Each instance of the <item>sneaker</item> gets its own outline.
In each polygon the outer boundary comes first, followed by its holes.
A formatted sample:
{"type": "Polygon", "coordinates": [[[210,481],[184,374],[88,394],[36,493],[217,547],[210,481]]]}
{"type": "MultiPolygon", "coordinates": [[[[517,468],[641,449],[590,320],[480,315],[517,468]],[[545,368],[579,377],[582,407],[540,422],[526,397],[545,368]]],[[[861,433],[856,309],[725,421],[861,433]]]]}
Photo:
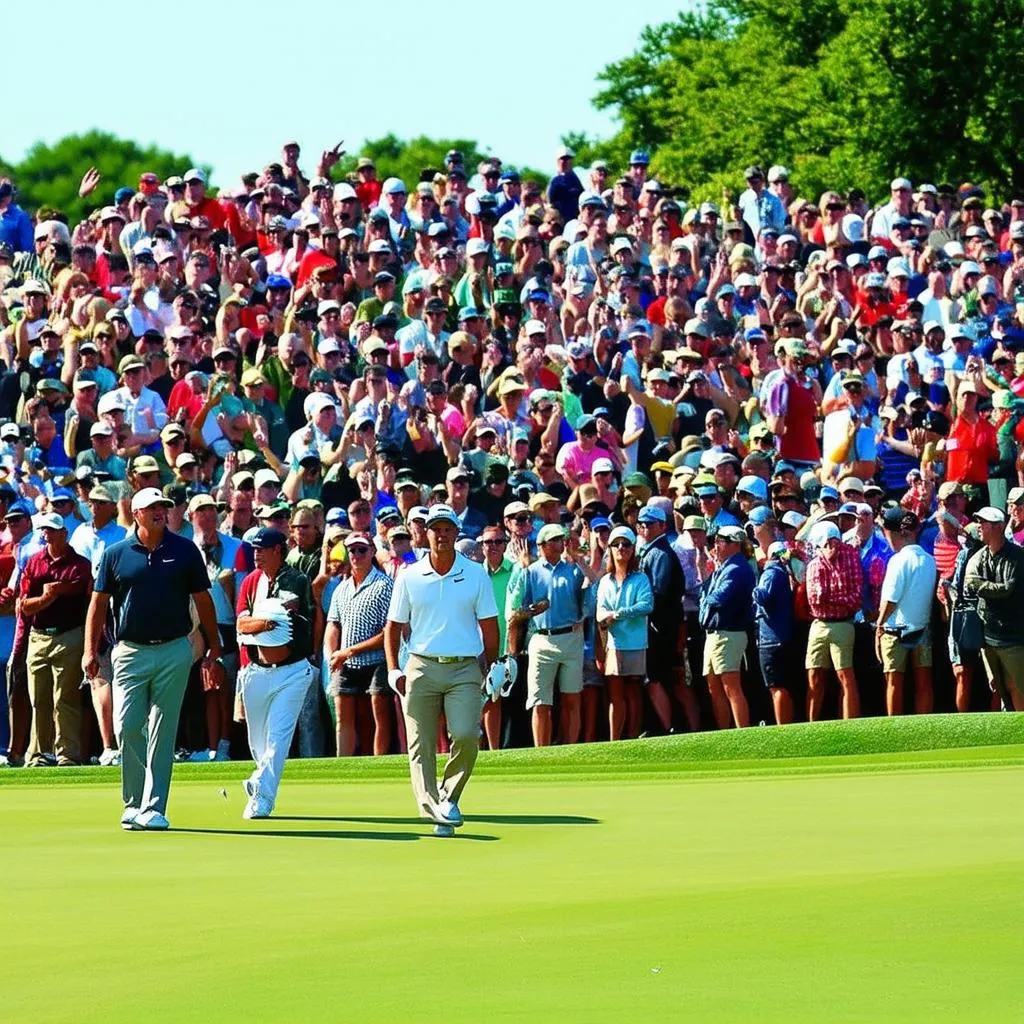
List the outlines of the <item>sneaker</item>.
{"type": "Polygon", "coordinates": [[[215,754],[213,750],[206,749],[196,751],[190,754],[186,759],[188,762],[197,763],[208,763],[214,760],[215,754]]]}
{"type": "Polygon", "coordinates": [[[226,762],[230,761],[230,742],[222,740],[218,744],[216,750],[210,752],[212,756],[211,759],[216,762],[226,762]]]}
{"type": "Polygon", "coordinates": [[[263,797],[259,790],[257,783],[251,779],[247,779],[242,782],[243,789],[247,797],[247,802],[242,814],[243,819],[249,820],[268,818],[272,813],[273,805],[263,797]]]}
{"type": "Polygon", "coordinates": [[[456,803],[449,800],[442,800],[437,804],[436,811],[436,817],[440,819],[441,823],[450,825],[456,827],[461,827],[464,823],[463,817],[456,803]]]}
{"type": "Polygon", "coordinates": [[[25,763],[23,758],[12,757],[9,755],[2,755],[0,758],[0,768],[11,768],[13,769],[25,767],[25,763]]]}
{"type": "Polygon", "coordinates": [[[447,824],[438,824],[434,826],[433,833],[434,836],[444,838],[451,838],[455,836],[455,829],[453,825],[447,824]]]}
{"type": "Polygon", "coordinates": [[[121,817],[120,822],[122,829],[126,831],[130,831],[141,830],[141,827],[137,824],[137,820],[139,813],[139,809],[132,807],[127,807],[124,811],[121,817]]]}
{"type": "Polygon", "coordinates": [[[174,752],[174,762],[179,763],[190,761],[193,753],[186,748],[180,748],[174,752]]]}
{"type": "Polygon", "coordinates": [[[164,815],[154,811],[140,812],[136,817],[134,823],[134,828],[150,831],[163,831],[169,829],[169,821],[164,815]]]}
{"type": "Polygon", "coordinates": [[[106,748],[100,756],[98,763],[102,766],[119,766],[121,763],[121,758],[120,751],[116,749],[106,748]]]}

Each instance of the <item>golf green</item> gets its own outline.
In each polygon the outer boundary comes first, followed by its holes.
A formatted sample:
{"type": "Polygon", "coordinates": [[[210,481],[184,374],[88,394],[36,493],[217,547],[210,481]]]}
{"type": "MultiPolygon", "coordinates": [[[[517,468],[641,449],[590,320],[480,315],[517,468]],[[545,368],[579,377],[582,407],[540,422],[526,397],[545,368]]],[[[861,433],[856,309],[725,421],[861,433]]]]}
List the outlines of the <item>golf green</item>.
{"type": "Polygon", "coordinates": [[[166,834],[122,833],[116,772],[94,769],[73,785],[69,773],[5,772],[0,778],[0,866],[4,951],[0,961],[0,1007],[6,1020],[44,1017],[55,1022],[124,1021],[552,1020],[571,1021],[1019,1021],[1020,913],[1024,901],[1023,716],[978,716],[978,746],[951,715],[959,749],[921,750],[916,742],[866,742],[862,723],[835,731],[864,752],[825,757],[815,749],[827,726],[748,731],[743,755],[735,732],[718,737],[727,750],[716,766],[705,736],[572,750],[484,756],[462,804],[468,821],[456,839],[437,839],[414,817],[402,760],[290,763],[273,820],[242,821],[244,765],[183,766],[175,775],[166,834]],[[789,749],[802,728],[807,756],[789,749]]]}

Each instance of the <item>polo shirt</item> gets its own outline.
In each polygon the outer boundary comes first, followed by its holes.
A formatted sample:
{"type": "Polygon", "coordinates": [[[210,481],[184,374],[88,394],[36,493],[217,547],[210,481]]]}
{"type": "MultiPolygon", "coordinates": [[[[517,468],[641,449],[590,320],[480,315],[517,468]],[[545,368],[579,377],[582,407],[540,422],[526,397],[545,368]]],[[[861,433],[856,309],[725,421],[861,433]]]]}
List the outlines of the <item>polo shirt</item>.
{"type": "Polygon", "coordinates": [[[510,584],[509,598],[511,610],[519,610],[544,599],[549,602],[549,607],[543,612],[530,618],[531,629],[560,629],[578,624],[583,619],[582,594],[584,575],[577,565],[561,560],[552,564],[542,557],[527,568],[518,565],[510,584]]]}
{"type": "Polygon", "coordinates": [[[76,587],[75,593],[58,596],[50,605],[31,617],[30,628],[56,634],[84,626],[91,585],[91,569],[88,561],[69,547],[60,557],[54,559],[45,548],[32,555],[27,561],[20,583],[20,595],[22,599],[41,596],[46,583],[69,583],[76,587]]]}
{"type": "Polygon", "coordinates": [[[77,527],[71,537],[70,542],[75,551],[89,561],[94,579],[98,571],[100,559],[106,548],[123,540],[127,533],[127,529],[112,519],[99,531],[90,523],[83,523],[77,527]]]}
{"type": "Polygon", "coordinates": [[[193,627],[190,607],[192,594],[209,591],[209,581],[201,554],[192,542],[165,529],[160,542],[152,552],[142,544],[134,530],[123,540],[106,548],[100,559],[95,590],[111,596],[115,640],[145,645],[169,642],[189,635],[193,627]]]}
{"type": "Polygon", "coordinates": [[[400,572],[395,582],[388,615],[390,621],[410,624],[409,650],[411,654],[435,657],[477,657],[484,651],[479,620],[498,617],[490,580],[483,566],[457,552],[453,565],[444,576],[435,570],[428,555],[400,572]]]}
{"type": "Polygon", "coordinates": [[[888,563],[881,590],[881,603],[892,602],[897,606],[882,625],[909,631],[924,629],[930,623],[937,573],[935,559],[916,544],[910,544],[893,554],[888,563]]]}
{"type": "Polygon", "coordinates": [[[499,656],[504,656],[507,652],[507,624],[505,612],[510,583],[515,563],[505,556],[497,569],[492,571],[485,561],[484,567],[491,582],[496,607],[498,611],[499,639],[499,656]]]}
{"type": "MultiPolygon", "coordinates": [[[[392,578],[374,566],[361,584],[356,584],[354,578],[350,576],[342,580],[334,591],[327,616],[329,622],[339,627],[341,636],[339,649],[345,649],[364,642],[381,633],[385,626],[393,590],[392,578]]],[[[382,663],[385,657],[383,647],[369,651],[357,653],[346,661],[346,666],[363,667],[382,663]]]]}

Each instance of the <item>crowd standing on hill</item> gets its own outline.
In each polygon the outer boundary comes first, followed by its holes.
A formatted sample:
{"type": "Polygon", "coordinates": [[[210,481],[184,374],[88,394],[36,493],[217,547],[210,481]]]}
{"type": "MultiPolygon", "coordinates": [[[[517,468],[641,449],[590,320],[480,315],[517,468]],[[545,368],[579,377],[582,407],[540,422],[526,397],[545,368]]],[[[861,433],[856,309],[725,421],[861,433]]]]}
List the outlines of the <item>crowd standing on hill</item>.
{"type": "Polygon", "coordinates": [[[159,489],[168,531],[195,544],[206,570],[218,636],[210,638],[193,606],[191,669],[176,756],[209,761],[243,755],[244,682],[288,678],[289,708],[249,729],[253,753],[275,781],[297,722],[295,753],[382,754],[407,748],[402,698],[390,683],[384,637],[403,575],[426,556],[431,509],[444,504],[457,528],[458,558],[481,564],[494,590],[505,691],[482,701],[480,733],[489,748],[938,709],[1024,708],[1024,195],[993,203],[979,187],[893,180],[887,197],[852,191],[804,199],[784,166],[746,168],[740,196],[692,206],[649,174],[649,154],[637,150],[622,170],[598,161],[582,171],[564,147],[546,186],[493,159],[469,168],[457,150],[415,182],[385,176],[365,157],[349,179],[333,180],[341,148],[323,151],[308,178],[292,141],[278,160],[214,195],[202,170],[114,187],[88,169],[79,192],[98,206],[78,224],[56,210],[23,211],[14,182],[0,180],[0,658],[6,667],[0,745],[5,766],[117,763],[121,752],[111,687],[113,628],[86,654],[86,613],[108,547],[137,539],[139,494],[159,489]],[[275,622],[292,640],[288,655],[272,656],[275,622]],[[238,644],[257,619],[269,636],[238,644]]]}

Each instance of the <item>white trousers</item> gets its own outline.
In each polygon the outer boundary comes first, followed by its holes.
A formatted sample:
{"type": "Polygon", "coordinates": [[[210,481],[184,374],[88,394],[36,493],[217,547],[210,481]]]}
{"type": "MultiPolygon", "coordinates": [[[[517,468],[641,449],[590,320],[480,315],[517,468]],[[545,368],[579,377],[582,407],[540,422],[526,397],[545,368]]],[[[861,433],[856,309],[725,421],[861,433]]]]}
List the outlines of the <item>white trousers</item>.
{"type": "Polygon", "coordinates": [[[316,673],[308,660],[276,668],[250,664],[239,672],[239,686],[243,701],[250,749],[256,766],[251,778],[263,798],[273,807],[299,715],[308,691],[316,673]]]}

